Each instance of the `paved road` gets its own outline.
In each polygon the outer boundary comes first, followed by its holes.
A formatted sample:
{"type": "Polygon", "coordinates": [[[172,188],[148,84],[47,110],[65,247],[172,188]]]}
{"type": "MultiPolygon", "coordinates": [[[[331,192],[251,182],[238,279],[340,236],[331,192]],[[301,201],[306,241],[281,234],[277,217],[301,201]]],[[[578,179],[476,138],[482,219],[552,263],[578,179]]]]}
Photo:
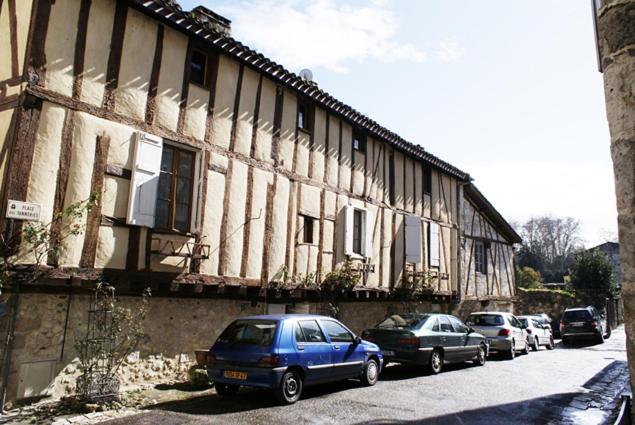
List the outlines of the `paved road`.
{"type": "Polygon", "coordinates": [[[398,424],[514,424],[601,423],[606,414],[595,407],[605,407],[624,386],[626,368],[625,335],[621,327],[603,345],[582,345],[574,347],[564,347],[559,343],[554,351],[542,350],[518,357],[512,361],[491,358],[484,367],[476,367],[468,364],[447,366],[444,372],[436,376],[426,375],[416,368],[392,365],[387,368],[376,387],[365,388],[353,381],[310,388],[306,388],[304,397],[293,406],[277,406],[268,392],[257,390],[243,390],[234,399],[228,400],[213,396],[162,405],[151,411],[107,423],[136,425],[229,423],[234,424],[398,424]]]}

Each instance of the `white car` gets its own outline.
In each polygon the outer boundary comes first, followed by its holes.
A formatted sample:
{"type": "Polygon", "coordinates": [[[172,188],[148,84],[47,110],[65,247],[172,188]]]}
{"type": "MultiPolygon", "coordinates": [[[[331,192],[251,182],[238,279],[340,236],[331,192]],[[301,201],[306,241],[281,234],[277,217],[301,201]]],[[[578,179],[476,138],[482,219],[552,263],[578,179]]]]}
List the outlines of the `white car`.
{"type": "Polygon", "coordinates": [[[550,325],[541,323],[536,316],[518,316],[517,318],[525,327],[527,334],[528,342],[533,351],[538,351],[540,346],[545,346],[549,350],[554,349],[554,342],[550,325]]]}
{"type": "Polygon", "coordinates": [[[524,355],[529,352],[528,335],[520,321],[513,314],[506,312],[476,312],[471,314],[466,321],[466,324],[487,338],[490,349],[490,352],[496,352],[501,353],[508,359],[514,359],[517,351],[521,351],[524,355]]]}

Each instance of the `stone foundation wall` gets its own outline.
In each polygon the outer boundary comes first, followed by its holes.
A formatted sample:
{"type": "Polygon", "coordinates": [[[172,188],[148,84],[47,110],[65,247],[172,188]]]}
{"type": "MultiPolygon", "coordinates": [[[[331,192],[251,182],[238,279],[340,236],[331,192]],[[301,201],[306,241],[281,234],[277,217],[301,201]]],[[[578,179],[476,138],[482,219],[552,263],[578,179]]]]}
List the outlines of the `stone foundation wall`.
{"type": "MultiPolygon", "coordinates": [[[[388,315],[400,312],[432,312],[451,313],[463,319],[472,311],[484,309],[484,303],[467,301],[459,305],[452,303],[373,301],[338,303],[335,311],[327,305],[318,303],[304,303],[273,305],[242,300],[167,298],[148,298],[147,314],[142,327],[146,336],[139,346],[122,364],[120,372],[125,388],[137,385],[187,379],[187,370],[195,362],[194,349],[209,348],[224,328],[237,317],[273,312],[325,314],[336,314],[338,318],[356,333],[373,326],[388,315]]],[[[75,389],[75,381],[80,372],[75,344],[86,335],[90,296],[84,295],[60,295],[27,293],[20,296],[15,337],[12,353],[7,399],[35,397],[43,393],[57,397],[73,393],[75,389]]],[[[142,298],[120,296],[118,306],[135,310],[141,306],[142,298]]],[[[488,309],[510,310],[510,305],[489,303],[488,309]]],[[[4,330],[8,319],[6,315],[0,324],[4,330]]],[[[9,296],[4,295],[0,301],[9,302],[9,296]]]]}

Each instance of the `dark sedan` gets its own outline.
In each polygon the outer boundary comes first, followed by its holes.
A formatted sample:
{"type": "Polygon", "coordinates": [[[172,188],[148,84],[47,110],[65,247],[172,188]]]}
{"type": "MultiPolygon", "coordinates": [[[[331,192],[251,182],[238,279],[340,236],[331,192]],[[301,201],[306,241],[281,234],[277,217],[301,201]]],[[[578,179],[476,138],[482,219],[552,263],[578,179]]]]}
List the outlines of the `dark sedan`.
{"type": "Polygon", "coordinates": [[[488,354],[488,347],[486,338],[465,325],[454,316],[442,314],[394,314],[382,321],[373,328],[365,330],[362,334],[363,339],[373,342],[381,348],[385,364],[389,362],[409,363],[425,365],[431,373],[437,374],[441,371],[444,363],[473,361],[478,365],[484,365],[488,354]]]}

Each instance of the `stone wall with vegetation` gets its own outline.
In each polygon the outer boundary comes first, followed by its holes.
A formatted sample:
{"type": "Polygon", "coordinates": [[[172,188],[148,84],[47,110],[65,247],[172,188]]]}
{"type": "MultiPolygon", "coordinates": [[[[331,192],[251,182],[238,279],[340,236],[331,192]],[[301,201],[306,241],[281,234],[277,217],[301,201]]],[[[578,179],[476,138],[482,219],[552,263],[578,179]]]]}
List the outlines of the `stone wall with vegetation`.
{"type": "Polygon", "coordinates": [[[559,319],[563,311],[567,308],[584,306],[589,305],[589,300],[583,297],[578,296],[571,292],[560,290],[538,289],[529,289],[519,288],[518,293],[518,302],[516,303],[515,314],[521,315],[524,314],[532,314],[545,313],[555,320],[559,319]]]}

